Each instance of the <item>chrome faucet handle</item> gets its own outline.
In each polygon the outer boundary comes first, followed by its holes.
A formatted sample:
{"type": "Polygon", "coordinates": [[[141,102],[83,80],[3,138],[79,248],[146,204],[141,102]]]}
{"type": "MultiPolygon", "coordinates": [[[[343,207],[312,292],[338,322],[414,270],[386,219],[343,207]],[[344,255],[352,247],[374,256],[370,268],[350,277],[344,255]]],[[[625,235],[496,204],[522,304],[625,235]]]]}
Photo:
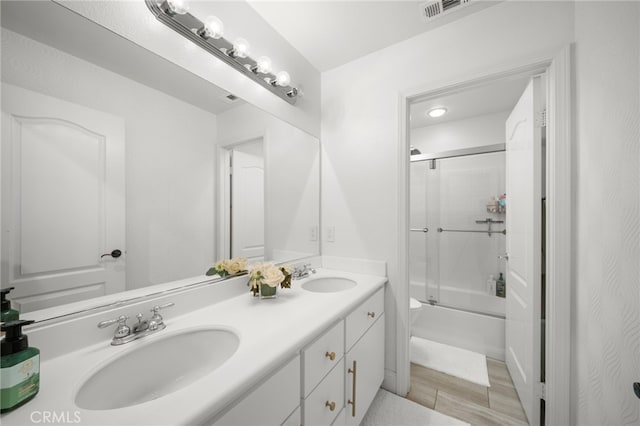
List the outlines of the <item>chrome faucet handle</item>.
{"type": "Polygon", "coordinates": [[[311,263],[306,263],[296,267],[294,269],[294,273],[300,275],[301,275],[307,272],[309,267],[311,266],[311,263]]]}
{"type": "Polygon", "coordinates": [[[114,334],[114,338],[121,338],[129,336],[131,333],[130,327],[126,325],[126,320],[127,322],[128,316],[122,315],[115,319],[107,320],[98,323],[98,328],[105,328],[116,323],[118,323],[117,327],[114,334]]]}
{"type": "Polygon", "coordinates": [[[155,305],[150,311],[152,312],[152,316],[149,322],[149,329],[154,330],[164,328],[164,322],[163,318],[159,313],[160,310],[176,305],[172,302],[161,305],[155,305]]]}

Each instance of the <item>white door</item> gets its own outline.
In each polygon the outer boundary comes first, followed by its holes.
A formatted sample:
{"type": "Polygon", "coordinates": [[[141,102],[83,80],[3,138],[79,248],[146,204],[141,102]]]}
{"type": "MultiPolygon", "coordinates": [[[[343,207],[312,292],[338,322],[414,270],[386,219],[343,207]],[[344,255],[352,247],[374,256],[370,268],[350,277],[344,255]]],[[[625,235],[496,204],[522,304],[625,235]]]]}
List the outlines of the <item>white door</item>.
{"type": "Polygon", "coordinates": [[[540,341],[541,295],[541,221],[542,185],[541,166],[542,128],[536,122],[536,117],[543,109],[543,82],[541,77],[533,77],[506,122],[506,190],[508,202],[506,218],[506,246],[508,257],[506,268],[506,363],[531,426],[539,424],[540,341]]]}
{"type": "Polygon", "coordinates": [[[234,147],[232,154],[231,204],[231,257],[244,257],[251,261],[263,261],[264,253],[264,157],[262,153],[262,139],[257,142],[244,144],[240,147],[234,147]]]}
{"type": "Polygon", "coordinates": [[[124,167],[124,121],[120,118],[75,104],[3,83],[2,93],[2,269],[0,273],[3,287],[16,287],[9,297],[20,311],[27,312],[125,290],[124,167]],[[122,251],[121,257],[101,256],[117,249],[122,251]]]}

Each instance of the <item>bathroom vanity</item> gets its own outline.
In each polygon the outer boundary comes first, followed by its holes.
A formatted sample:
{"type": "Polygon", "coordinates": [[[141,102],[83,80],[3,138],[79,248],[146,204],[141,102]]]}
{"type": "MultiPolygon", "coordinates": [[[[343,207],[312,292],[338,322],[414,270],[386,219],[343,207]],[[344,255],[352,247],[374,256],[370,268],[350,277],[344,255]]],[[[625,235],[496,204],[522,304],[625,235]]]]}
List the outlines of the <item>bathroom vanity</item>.
{"type": "Polygon", "coordinates": [[[276,300],[253,297],[246,286],[247,277],[243,276],[191,289],[183,293],[144,300],[129,306],[118,307],[27,330],[32,345],[40,348],[43,355],[40,393],[28,404],[2,416],[2,423],[7,425],[30,424],[34,413],[49,412],[80,419],[82,424],[135,424],[280,425],[323,424],[358,425],[365,414],[384,378],[384,288],[386,277],[319,268],[316,274],[293,282],[292,289],[279,289],[276,300]],[[96,326],[99,322],[123,315],[135,318],[135,311],[145,312],[170,301],[176,304],[162,312],[167,329],[123,345],[111,346],[113,329],[100,330],[96,326]],[[63,349],[68,339],[76,342],[68,352],[63,349]]]}

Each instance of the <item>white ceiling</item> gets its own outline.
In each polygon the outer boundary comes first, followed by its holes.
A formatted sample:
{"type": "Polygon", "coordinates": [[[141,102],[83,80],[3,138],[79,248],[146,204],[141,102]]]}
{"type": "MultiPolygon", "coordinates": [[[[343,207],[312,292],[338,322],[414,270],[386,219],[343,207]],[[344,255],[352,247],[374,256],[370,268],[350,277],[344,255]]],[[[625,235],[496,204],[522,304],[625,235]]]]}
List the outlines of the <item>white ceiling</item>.
{"type": "Polygon", "coordinates": [[[443,15],[428,22],[423,18],[420,6],[426,1],[406,0],[302,0],[297,1],[247,0],[250,5],[278,32],[317,69],[322,72],[336,67],[373,52],[392,45],[495,4],[499,1],[473,1],[456,11],[443,15]]]}
{"type": "Polygon", "coordinates": [[[415,128],[459,120],[476,116],[510,110],[514,107],[524,90],[530,78],[529,74],[524,76],[505,79],[442,96],[412,103],[410,107],[410,127],[415,128]],[[437,118],[431,118],[426,113],[435,107],[444,107],[449,110],[444,116],[437,118]]]}

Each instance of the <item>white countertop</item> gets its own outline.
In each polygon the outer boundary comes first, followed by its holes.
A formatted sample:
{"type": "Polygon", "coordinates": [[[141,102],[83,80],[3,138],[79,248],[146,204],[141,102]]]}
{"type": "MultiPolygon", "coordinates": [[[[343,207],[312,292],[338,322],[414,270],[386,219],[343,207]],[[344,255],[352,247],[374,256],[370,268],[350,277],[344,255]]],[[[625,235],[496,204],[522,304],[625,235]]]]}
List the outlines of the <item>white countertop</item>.
{"type": "MultiPolygon", "coordinates": [[[[252,296],[248,289],[246,293],[178,317],[172,317],[169,310],[165,314],[166,329],[155,334],[121,346],[111,346],[109,340],[78,350],[42,363],[40,373],[40,392],[34,399],[12,412],[2,415],[2,425],[17,425],[34,424],[31,413],[67,413],[68,419],[82,425],[160,425],[199,424],[210,419],[226,405],[248,392],[251,387],[294,356],[304,346],[384,285],[386,277],[318,269],[318,273],[311,275],[310,279],[326,276],[338,276],[355,280],[359,284],[350,289],[333,293],[314,293],[302,289],[301,285],[306,279],[293,281],[291,289],[278,289],[277,299],[261,299],[252,296]],[[153,339],[166,337],[186,329],[204,326],[219,326],[231,329],[239,335],[240,342],[236,353],[220,367],[182,389],[148,402],[120,409],[95,411],[80,409],[74,404],[74,397],[81,384],[99,367],[119,355],[153,339]]],[[[183,362],[189,362],[189,352],[185,350],[183,362]]],[[[42,420],[41,414],[36,414],[35,421],[42,420]]]]}

